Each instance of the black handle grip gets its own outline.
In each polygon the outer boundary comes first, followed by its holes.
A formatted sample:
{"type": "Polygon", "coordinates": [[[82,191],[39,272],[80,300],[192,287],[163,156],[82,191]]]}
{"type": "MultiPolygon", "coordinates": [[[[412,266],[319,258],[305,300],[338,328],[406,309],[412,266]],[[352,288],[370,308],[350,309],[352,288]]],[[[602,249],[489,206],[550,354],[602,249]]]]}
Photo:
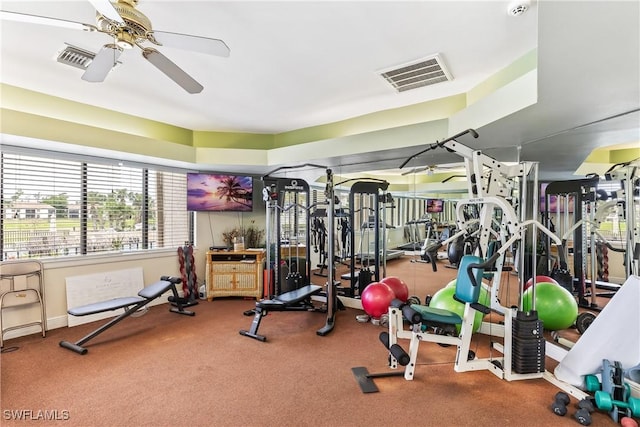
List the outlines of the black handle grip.
{"type": "Polygon", "coordinates": [[[566,253],[565,255],[566,245],[566,239],[564,239],[561,245],[557,245],[559,259],[559,263],[560,269],[565,270],[567,270],[566,253]]]}
{"type": "Polygon", "coordinates": [[[433,244],[432,244],[425,248],[425,252],[428,256],[430,262],[432,266],[432,269],[435,273],[437,270],[437,250],[442,247],[442,243],[441,242],[437,242],[433,244]]]}
{"type": "Polygon", "coordinates": [[[613,252],[625,253],[627,249],[623,248],[617,248],[613,246],[612,246],[610,242],[604,242],[604,245],[610,250],[615,251],[613,252]]]}
{"type": "Polygon", "coordinates": [[[500,252],[497,252],[484,262],[482,263],[472,263],[467,266],[467,272],[473,286],[478,286],[478,284],[472,270],[475,269],[484,269],[492,266],[498,259],[501,255],[500,252]]]}

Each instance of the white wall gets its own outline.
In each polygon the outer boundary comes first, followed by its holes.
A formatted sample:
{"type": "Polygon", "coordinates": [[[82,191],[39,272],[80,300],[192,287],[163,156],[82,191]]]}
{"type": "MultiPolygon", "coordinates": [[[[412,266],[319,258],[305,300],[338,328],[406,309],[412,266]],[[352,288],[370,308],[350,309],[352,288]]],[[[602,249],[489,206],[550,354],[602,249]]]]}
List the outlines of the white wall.
{"type": "MultiPolygon", "coordinates": [[[[145,285],[151,284],[159,280],[162,275],[180,276],[177,248],[145,253],[125,253],[47,260],[43,258],[44,271],[45,303],[48,329],[67,327],[66,277],[106,272],[137,267],[143,267],[145,285]]],[[[222,232],[241,225],[248,225],[253,219],[256,226],[265,227],[265,216],[263,210],[251,213],[196,213],[196,239],[194,252],[198,285],[205,283],[205,262],[206,252],[211,245],[223,245],[222,232]]],[[[3,317],[3,328],[13,325],[28,323],[38,318],[37,311],[32,307],[5,309],[3,317]]],[[[4,340],[39,332],[38,327],[30,327],[7,332],[4,340]]],[[[167,302],[163,297],[156,302],[167,302]]],[[[178,290],[182,289],[180,284],[178,290]]]]}
{"type": "MultiPolygon", "coordinates": [[[[106,256],[102,255],[53,260],[42,260],[44,267],[44,294],[48,330],[67,326],[66,277],[98,273],[138,267],[142,267],[145,285],[151,284],[159,280],[160,276],[167,275],[179,276],[179,266],[176,252],[171,250],[140,254],[120,254],[106,256]]],[[[28,308],[17,308],[5,309],[3,317],[3,328],[13,325],[28,323],[34,320],[34,309],[28,308]]],[[[5,339],[10,339],[39,331],[38,327],[20,329],[5,333],[5,339]]],[[[195,254],[197,259],[201,257],[201,253],[198,249],[195,254]]]]}

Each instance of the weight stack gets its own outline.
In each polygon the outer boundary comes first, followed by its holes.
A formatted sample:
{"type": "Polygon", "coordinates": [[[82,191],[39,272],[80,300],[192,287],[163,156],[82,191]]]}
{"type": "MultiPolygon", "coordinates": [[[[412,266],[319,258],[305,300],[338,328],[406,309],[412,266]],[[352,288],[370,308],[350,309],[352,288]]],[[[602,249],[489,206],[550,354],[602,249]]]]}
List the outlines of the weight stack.
{"type": "Polygon", "coordinates": [[[543,323],[538,318],[537,311],[524,312],[518,311],[512,323],[512,371],[519,374],[523,374],[540,373],[545,371],[545,341],[543,335],[543,323]]]}

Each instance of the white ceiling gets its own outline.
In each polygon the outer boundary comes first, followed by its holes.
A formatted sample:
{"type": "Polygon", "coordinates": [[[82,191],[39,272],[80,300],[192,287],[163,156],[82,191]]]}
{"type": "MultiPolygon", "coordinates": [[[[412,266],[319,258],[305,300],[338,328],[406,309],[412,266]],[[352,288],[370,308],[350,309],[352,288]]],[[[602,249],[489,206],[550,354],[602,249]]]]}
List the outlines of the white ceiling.
{"type": "MultiPolygon", "coordinates": [[[[594,146],[640,141],[640,9],[638,1],[533,1],[528,12],[518,17],[508,16],[509,1],[183,1],[141,0],[137,7],[152,21],[154,29],[223,39],[232,51],[229,59],[168,48],[158,48],[205,87],[202,94],[189,95],[141,57],[139,50],[126,51],[103,83],[89,83],[80,79],[82,71],[56,62],[54,57],[66,42],[95,52],[110,40],[108,35],[1,20],[0,82],[194,130],[278,133],[332,122],[466,92],[534,48],[538,49],[538,104],[478,129],[481,137],[473,143],[488,150],[521,147],[520,159],[545,162],[541,169],[550,178],[575,171],[594,146]],[[453,76],[453,81],[398,94],[379,76],[380,70],[439,53],[453,76]]],[[[93,24],[95,12],[89,1],[2,1],[0,9],[93,24]]],[[[346,172],[398,168],[397,159],[415,152],[415,147],[389,152],[363,153],[347,158],[317,157],[326,164],[353,164],[346,172]]],[[[428,158],[423,164],[449,163],[459,159],[445,152],[428,158]]]]}

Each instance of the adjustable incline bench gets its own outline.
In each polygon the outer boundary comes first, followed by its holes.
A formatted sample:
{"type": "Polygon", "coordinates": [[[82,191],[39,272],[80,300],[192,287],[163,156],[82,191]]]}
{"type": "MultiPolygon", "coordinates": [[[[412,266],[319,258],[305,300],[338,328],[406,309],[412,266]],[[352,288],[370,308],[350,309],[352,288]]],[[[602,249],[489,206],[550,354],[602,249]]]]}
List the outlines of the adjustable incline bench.
{"type": "Polygon", "coordinates": [[[166,292],[171,290],[173,295],[168,299],[177,307],[172,307],[169,311],[190,316],[194,316],[195,312],[184,310],[175,285],[182,282],[182,279],[168,276],[162,276],[160,281],[145,287],[138,292],[138,296],[117,298],[81,306],[69,309],[68,313],[73,316],[83,316],[125,308],[124,312],[78,341],[74,343],[66,341],[60,341],[59,345],[82,355],[86,354],[88,350],[81,346],[90,340],[159,297],[166,292]]]}
{"type": "Polygon", "coordinates": [[[262,317],[266,315],[268,311],[320,311],[310,301],[311,296],[317,294],[322,290],[322,286],[314,285],[308,285],[285,293],[277,296],[269,300],[264,300],[256,302],[255,312],[250,331],[240,330],[239,334],[256,339],[262,342],[266,341],[266,337],[258,334],[258,329],[261,323],[262,317]]]}

